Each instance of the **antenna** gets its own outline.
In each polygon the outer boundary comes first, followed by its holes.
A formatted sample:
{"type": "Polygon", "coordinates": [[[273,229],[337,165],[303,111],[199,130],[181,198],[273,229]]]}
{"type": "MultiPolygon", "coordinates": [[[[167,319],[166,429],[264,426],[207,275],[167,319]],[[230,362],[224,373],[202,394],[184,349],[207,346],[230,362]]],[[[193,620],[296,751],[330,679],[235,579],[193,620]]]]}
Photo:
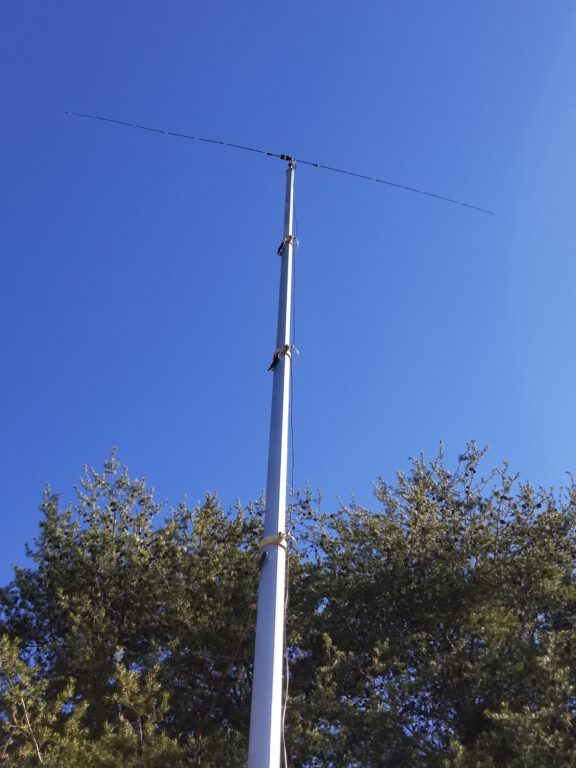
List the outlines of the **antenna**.
{"type": "MultiPolygon", "coordinates": [[[[260,543],[260,568],[248,758],[248,768],[279,768],[284,737],[283,730],[283,681],[287,543],[286,510],[291,371],[293,350],[292,333],[293,252],[296,240],[294,230],[294,178],[296,162],[317,168],[355,177],[467,207],[482,213],[494,215],[492,211],[437,194],[385,180],[302,159],[298,160],[288,155],[218,140],[159,129],[99,116],[69,112],[73,116],[101,121],[180,138],[221,145],[278,159],[287,162],[283,240],[278,250],[281,262],[276,346],[270,367],[273,378],[265,512],[263,538],[260,543]]],[[[286,750],[284,745],[284,762],[286,767],[286,750]]]]}
{"type": "Polygon", "coordinates": [[[446,202],[466,207],[485,214],[495,215],[493,211],[471,204],[428,191],[390,181],[382,178],[363,174],[299,158],[293,158],[285,154],[276,153],[257,148],[237,144],[221,140],[199,137],[184,133],[166,130],[118,120],[106,117],[74,112],[66,112],[67,115],[88,119],[101,121],[118,125],[179,138],[224,146],[254,153],[286,161],[294,159],[297,163],[385,185],[401,190],[428,196],[446,202]]]}

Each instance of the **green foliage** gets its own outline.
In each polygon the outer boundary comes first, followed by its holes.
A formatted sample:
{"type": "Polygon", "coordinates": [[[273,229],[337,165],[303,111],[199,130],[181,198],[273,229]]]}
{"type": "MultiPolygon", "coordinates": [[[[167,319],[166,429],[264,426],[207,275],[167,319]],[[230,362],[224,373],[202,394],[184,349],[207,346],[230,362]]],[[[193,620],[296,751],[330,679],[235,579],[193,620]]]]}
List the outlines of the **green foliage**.
{"type": "Polygon", "coordinates": [[[0,726],[1,737],[0,760],[4,765],[20,767],[42,765],[66,765],[66,761],[60,759],[64,750],[75,751],[84,731],[80,723],[85,707],[79,704],[67,718],[62,711],[73,695],[73,683],[67,684],[58,695],[51,699],[46,695],[48,681],[36,665],[32,665],[21,659],[19,647],[4,636],[0,641],[0,699],[3,716],[0,726]]]}
{"type": "MultiPolygon", "coordinates": [[[[291,549],[288,636],[290,694],[287,721],[288,764],[305,768],[361,767],[464,768],[576,765],[575,714],[576,587],[575,582],[576,486],[557,494],[523,484],[505,468],[480,478],[481,452],[471,445],[453,473],[447,469],[441,456],[429,465],[420,458],[392,484],[377,482],[375,512],[354,504],[325,514],[306,491],[293,502],[298,544],[291,549]]],[[[143,480],[131,479],[112,456],[102,473],[86,470],[74,505],[62,510],[57,495],[45,493],[39,536],[30,551],[34,567],[16,570],[13,582],[0,593],[0,765],[103,768],[199,765],[209,768],[245,764],[262,505],[225,513],[212,495],[194,509],[183,503],[161,522],[161,509],[143,480]]]]}
{"type": "Polygon", "coordinates": [[[316,600],[306,640],[302,644],[301,679],[314,679],[316,687],[291,714],[298,724],[294,758],[303,764],[310,729],[319,745],[327,744],[328,756],[314,765],[379,766],[513,766],[574,764],[574,661],[576,588],[574,579],[576,492],[573,486],[556,500],[552,493],[519,484],[506,468],[487,479],[476,479],[481,454],[472,446],[455,473],[448,472],[441,457],[430,465],[415,460],[410,476],[399,474],[395,486],[379,481],[375,493],[382,506],[376,514],[353,505],[321,519],[313,534],[320,557],[309,587],[316,600]]]}
{"type": "MultiPolygon", "coordinates": [[[[125,744],[122,765],[127,765],[143,732],[151,766],[157,752],[169,747],[162,739],[177,740],[181,754],[213,754],[225,760],[244,746],[250,699],[250,675],[257,582],[257,545],[261,529],[259,509],[238,510],[236,515],[226,515],[212,496],[193,510],[184,502],[160,525],[157,517],[161,510],[143,480],[130,479],[113,456],[101,473],[86,469],[74,506],[61,510],[58,497],[48,491],[43,498],[40,533],[30,553],[36,567],[17,570],[12,584],[0,592],[4,635],[18,640],[44,686],[43,695],[48,702],[57,702],[73,681],[74,697],[73,715],[82,706],[81,722],[86,736],[103,749],[117,749],[120,736],[125,744]],[[154,700],[155,690],[164,691],[162,699],[154,700]],[[137,697],[135,685],[145,686],[137,697]],[[120,648],[123,666],[117,666],[120,648]]],[[[134,765],[148,765],[140,755],[134,765]]],[[[107,765],[104,756],[97,765],[107,765]]],[[[158,764],[167,765],[161,755],[158,764]]]]}
{"type": "Polygon", "coordinates": [[[42,765],[57,768],[114,768],[119,765],[129,768],[159,768],[166,765],[178,767],[186,764],[181,746],[159,729],[160,722],[167,709],[167,693],[162,693],[155,670],[145,676],[117,663],[115,667],[114,692],[110,698],[117,707],[117,715],[104,726],[104,733],[95,741],[83,723],[89,703],[78,698],[74,681],[70,680],[58,695],[52,698],[47,694],[48,680],[36,664],[23,660],[17,645],[5,637],[0,640],[0,699],[4,716],[0,727],[1,741],[0,763],[17,768],[42,765]]]}

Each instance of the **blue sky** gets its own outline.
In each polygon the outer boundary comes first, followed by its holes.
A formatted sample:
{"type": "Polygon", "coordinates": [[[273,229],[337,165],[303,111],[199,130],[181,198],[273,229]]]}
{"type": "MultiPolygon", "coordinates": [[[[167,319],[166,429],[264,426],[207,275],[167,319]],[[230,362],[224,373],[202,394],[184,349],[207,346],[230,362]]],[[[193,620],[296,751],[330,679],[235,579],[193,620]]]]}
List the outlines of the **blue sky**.
{"type": "Polygon", "coordinates": [[[355,496],[367,503],[376,477],[392,478],[418,452],[434,455],[442,439],[451,462],[471,438],[491,447],[487,466],[507,459],[536,484],[559,486],[576,466],[575,330],[576,8],[569,1],[488,0],[478,3],[381,0],[277,3],[104,0],[4,0],[0,8],[0,45],[2,122],[0,307],[2,335],[0,473],[1,496],[0,583],[10,576],[10,562],[24,563],[24,544],[36,536],[41,490],[48,481],[68,501],[84,464],[100,466],[114,445],[133,474],[147,477],[168,505],[217,491],[225,505],[258,497],[265,483],[271,379],[266,371],[274,345],[278,273],[277,247],[282,233],[284,166],[277,160],[67,117],[66,110],[86,112],[270,149],[416,186],[495,210],[494,217],[404,192],[300,166],[295,177],[298,235],[296,303],[298,364],[294,371],[295,482],[322,489],[325,507],[355,496]]]}

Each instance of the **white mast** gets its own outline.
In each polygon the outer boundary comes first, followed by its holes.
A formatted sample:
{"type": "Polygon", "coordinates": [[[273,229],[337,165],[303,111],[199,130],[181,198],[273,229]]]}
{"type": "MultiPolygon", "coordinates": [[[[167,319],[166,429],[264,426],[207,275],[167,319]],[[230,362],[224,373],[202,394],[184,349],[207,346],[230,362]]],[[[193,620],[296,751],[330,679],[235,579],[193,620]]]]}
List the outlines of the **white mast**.
{"type": "Polygon", "coordinates": [[[249,743],[248,768],[279,768],[282,740],[283,672],[284,646],[286,555],[287,543],[285,529],[286,507],[291,365],[291,318],[294,235],[293,226],[295,160],[286,156],[281,157],[288,160],[283,241],[279,249],[281,268],[276,346],[271,366],[273,373],[273,384],[264,529],[264,537],[260,545],[261,554],[252,698],[249,743]]]}

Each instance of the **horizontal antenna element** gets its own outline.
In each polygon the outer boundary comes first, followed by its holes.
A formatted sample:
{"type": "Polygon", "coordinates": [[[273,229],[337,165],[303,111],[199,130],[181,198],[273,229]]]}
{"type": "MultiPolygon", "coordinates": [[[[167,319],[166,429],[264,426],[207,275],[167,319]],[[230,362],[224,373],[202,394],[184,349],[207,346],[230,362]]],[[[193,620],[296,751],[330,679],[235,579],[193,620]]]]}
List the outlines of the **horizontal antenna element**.
{"type": "Polygon", "coordinates": [[[301,164],[350,176],[434,198],[450,203],[460,205],[486,214],[495,215],[493,211],[441,195],[376,177],[358,173],[323,164],[292,157],[288,155],[271,152],[260,149],[219,140],[195,136],[179,132],[170,131],[118,120],[106,117],[74,112],[66,112],[67,115],[106,122],[114,124],[169,136],[235,148],[290,162],[297,162],[301,164]]]}

